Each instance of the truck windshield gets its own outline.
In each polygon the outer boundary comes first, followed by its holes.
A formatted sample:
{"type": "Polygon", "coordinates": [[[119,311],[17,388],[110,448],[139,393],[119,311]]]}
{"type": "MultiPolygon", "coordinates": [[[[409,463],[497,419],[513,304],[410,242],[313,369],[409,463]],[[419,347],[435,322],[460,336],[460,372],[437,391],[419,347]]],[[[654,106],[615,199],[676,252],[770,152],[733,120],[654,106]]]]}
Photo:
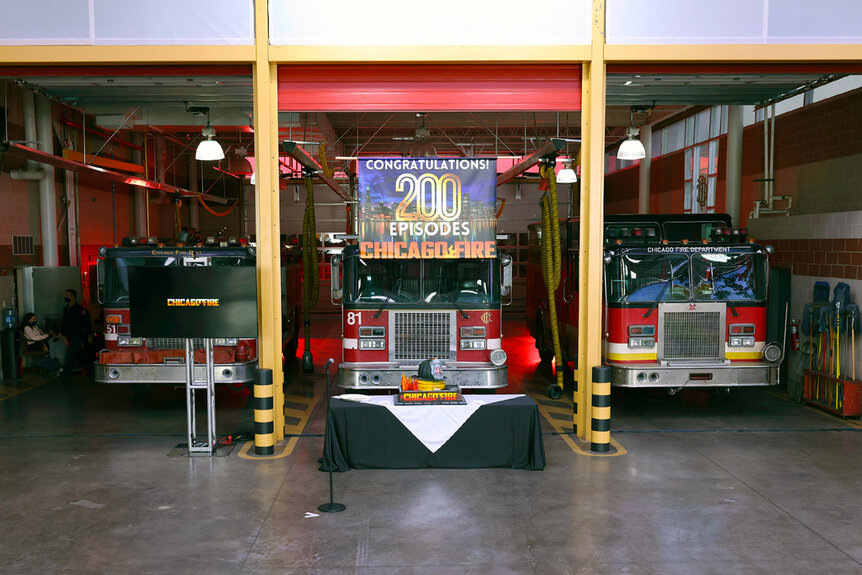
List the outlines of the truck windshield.
{"type": "Polygon", "coordinates": [[[194,258],[179,256],[167,256],[163,257],[106,257],[104,261],[104,291],[105,303],[129,303],[129,289],[128,268],[133,267],[199,266],[209,265],[214,266],[254,266],[254,259],[246,257],[229,256],[225,257],[207,256],[194,258]]]}
{"type": "Polygon", "coordinates": [[[458,302],[463,303],[488,303],[499,300],[499,282],[495,279],[493,260],[472,260],[449,259],[445,260],[427,260],[423,262],[423,298],[425,302],[430,303],[458,302]]]}
{"type": "Polygon", "coordinates": [[[736,254],[717,253],[713,254],[693,254],[692,259],[692,267],[694,291],[694,298],[698,300],[719,300],[742,301],[760,300],[765,298],[765,267],[762,254],[736,254]]]}
{"type": "Polygon", "coordinates": [[[345,301],[350,303],[377,302],[416,303],[420,302],[436,304],[445,303],[493,303],[500,301],[499,275],[496,271],[496,260],[484,259],[400,260],[364,259],[355,256],[347,256],[344,260],[345,301]]]}
{"type": "Polygon", "coordinates": [[[689,260],[686,254],[672,254],[660,255],[635,253],[615,256],[608,265],[607,271],[610,284],[609,295],[612,301],[634,301],[645,302],[686,300],[690,298],[690,287],[689,260]]]}
{"type": "Polygon", "coordinates": [[[748,301],[765,299],[765,260],[760,253],[719,253],[663,254],[629,252],[612,256],[606,267],[609,300],[619,302],[687,301],[748,301]]]}
{"type": "Polygon", "coordinates": [[[347,296],[350,301],[365,302],[420,302],[419,278],[420,274],[420,266],[417,260],[400,260],[364,259],[356,257],[351,257],[345,259],[345,263],[356,262],[354,270],[354,280],[349,287],[347,296]]]}

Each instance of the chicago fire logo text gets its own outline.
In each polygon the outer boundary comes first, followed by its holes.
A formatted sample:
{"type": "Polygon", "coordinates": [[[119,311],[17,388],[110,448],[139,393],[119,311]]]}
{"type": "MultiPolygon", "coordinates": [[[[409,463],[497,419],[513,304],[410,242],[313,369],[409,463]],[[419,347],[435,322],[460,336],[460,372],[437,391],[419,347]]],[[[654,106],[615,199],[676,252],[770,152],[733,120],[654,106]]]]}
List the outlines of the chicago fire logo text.
{"type": "Polygon", "coordinates": [[[167,307],[220,307],[220,300],[217,298],[212,299],[208,298],[167,298],[167,307]]]}

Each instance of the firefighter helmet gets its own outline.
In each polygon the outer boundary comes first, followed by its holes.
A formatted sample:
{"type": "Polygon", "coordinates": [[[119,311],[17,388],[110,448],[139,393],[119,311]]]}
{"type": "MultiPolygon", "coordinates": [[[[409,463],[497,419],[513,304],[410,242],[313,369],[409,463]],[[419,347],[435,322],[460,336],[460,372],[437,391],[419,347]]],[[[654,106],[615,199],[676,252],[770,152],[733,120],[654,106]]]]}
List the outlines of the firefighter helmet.
{"type": "Polygon", "coordinates": [[[442,362],[438,359],[429,359],[420,363],[418,370],[418,378],[424,380],[433,380],[440,381],[445,379],[442,369],[442,362]]]}

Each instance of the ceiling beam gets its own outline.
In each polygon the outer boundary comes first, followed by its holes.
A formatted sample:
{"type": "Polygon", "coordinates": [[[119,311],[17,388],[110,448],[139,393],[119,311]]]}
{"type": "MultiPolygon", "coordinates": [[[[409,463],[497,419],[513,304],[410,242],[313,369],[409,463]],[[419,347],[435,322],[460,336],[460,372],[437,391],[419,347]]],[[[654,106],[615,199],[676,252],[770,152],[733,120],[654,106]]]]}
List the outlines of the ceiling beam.
{"type": "Polygon", "coordinates": [[[300,163],[307,171],[311,172],[322,181],[344,200],[349,201],[353,199],[350,195],[337,181],[323,173],[322,168],[319,163],[304,150],[298,143],[290,141],[283,141],[282,146],[285,153],[300,163]]]}
{"type": "Polygon", "coordinates": [[[515,165],[504,173],[497,176],[497,187],[511,180],[517,176],[525,172],[538,163],[544,157],[554,155],[565,147],[566,141],[562,139],[552,138],[544,144],[539,147],[535,152],[515,165]]]}
{"type": "Polygon", "coordinates": [[[229,201],[225,198],[199,193],[167,184],[154,181],[135,176],[131,176],[96,166],[60,157],[12,142],[0,141],[0,153],[7,153],[13,156],[77,173],[88,174],[110,181],[159,191],[167,195],[178,195],[182,197],[188,197],[201,198],[209,202],[225,204],[229,201]]]}

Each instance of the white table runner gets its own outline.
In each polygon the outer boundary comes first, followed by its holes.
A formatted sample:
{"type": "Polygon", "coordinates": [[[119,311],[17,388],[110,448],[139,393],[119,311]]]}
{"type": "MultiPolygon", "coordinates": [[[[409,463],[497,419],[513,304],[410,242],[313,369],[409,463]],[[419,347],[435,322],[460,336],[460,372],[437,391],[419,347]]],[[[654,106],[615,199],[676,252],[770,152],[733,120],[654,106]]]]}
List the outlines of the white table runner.
{"type": "Polygon", "coordinates": [[[414,405],[400,406],[394,405],[395,396],[368,396],[360,394],[345,394],[334,398],[382,406],[386,408],[418,439],[433,453],[440,449],[481,406],[524,396],[522,394],[488,395],[464,395],[467,405],[454,405],[418,406],[414,405]]]}

